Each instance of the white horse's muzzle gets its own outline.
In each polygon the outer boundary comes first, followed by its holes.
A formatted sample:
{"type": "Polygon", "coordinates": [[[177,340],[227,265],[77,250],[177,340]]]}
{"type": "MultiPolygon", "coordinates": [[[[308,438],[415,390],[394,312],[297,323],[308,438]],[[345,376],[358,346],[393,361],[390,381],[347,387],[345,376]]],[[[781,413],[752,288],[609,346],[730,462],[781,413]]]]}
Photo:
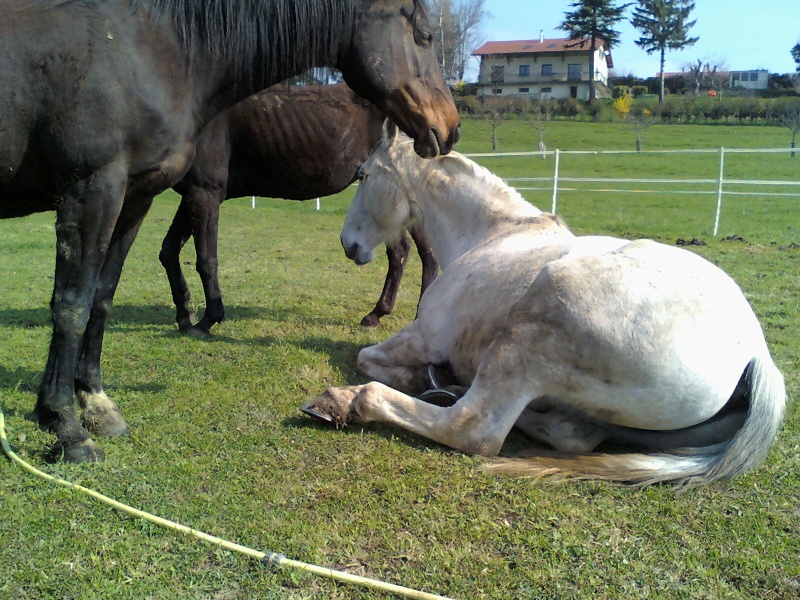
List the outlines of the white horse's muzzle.
{"type": "Polygon", "coordinates": [[[363,265],[371,262],[374,258],[374,253],[371,248],[367,248],[356,242],[349,242],[345,240],[344,235],[339,238],[347,258],[354,261],[358,265],[363,265]]]}

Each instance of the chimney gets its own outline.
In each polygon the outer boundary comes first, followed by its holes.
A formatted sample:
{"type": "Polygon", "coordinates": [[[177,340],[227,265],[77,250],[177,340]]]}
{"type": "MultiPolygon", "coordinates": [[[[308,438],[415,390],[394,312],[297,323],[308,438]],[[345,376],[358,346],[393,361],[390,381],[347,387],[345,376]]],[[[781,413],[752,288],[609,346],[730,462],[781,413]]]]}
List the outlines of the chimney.
{"type": "Polygon", "coordinates": [[[543,30],[540,30],[539,42],[542,43],[544,42],[544,34],[543,30]]]}

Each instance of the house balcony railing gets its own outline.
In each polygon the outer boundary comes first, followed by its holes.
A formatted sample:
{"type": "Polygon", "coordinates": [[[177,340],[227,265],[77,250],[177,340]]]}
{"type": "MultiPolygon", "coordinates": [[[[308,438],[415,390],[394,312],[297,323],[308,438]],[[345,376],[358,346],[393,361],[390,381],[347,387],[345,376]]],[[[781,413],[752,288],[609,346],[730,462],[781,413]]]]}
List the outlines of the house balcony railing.
{"type": "Polygon", "coordinates": [[[539,84],[552,83],[577,82],[589,82],[589,77],[587,73],[571,76],[564,73],[559,74],[519,76],[506,74],[502,79],[497,78],[493,79],[490,77],[479,77],[479,83],[496,83],[509,85],[539,84]]]}
{"type": "MultiPolygon", "coordinates": [[[[490,77],[479,77],[478,84],[487,85],[513,85],[517,86],[534,85],[538,85],[552,83],[580,83],[589,81],[589,73],[582,73],[578,75],[571,75],[564,73],[555,73],[551,75],[534,75],[522,76],[509,74],[505,74],[502,79],[493,79],[490,77]]],[[[608,79],[598,72],[595,76],[595,81],[606,84],[608,79]]]]}

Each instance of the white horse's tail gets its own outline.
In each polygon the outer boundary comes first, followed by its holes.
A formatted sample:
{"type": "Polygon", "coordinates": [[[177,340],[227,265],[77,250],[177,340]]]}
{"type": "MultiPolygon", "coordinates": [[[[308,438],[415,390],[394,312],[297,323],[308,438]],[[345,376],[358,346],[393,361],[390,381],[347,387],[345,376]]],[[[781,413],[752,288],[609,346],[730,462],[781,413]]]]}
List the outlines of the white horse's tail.
{"type": "Polygon", "coordinates": [[[666,481],[684,487],[696,487],[718,479],[731,477],[752,469],[764,459],[777,435],[784,411],[786,394],[783,378],[771,359],[767,356],[752,359],[745,373],[750,401],[747,416],[741,428],[727,442],[696,448],[684,448],[668,453],[642,454],[598,454],[578,455],[556,452],[549,452],[530,457],[513,459],[497,459],[483,468],[489,472],[541,478],[557,481],[569,479],[602,479],[644,486],[666,481]]]}

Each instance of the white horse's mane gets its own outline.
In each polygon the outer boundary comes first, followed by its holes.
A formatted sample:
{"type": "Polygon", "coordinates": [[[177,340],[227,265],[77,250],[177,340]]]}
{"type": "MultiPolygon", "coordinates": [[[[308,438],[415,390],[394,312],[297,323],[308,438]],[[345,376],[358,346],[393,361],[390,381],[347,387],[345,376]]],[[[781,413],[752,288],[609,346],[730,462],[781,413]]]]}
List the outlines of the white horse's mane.
{"type": "Polygon", "coordinates": [[[478,195],[492,200],[492,204],[501,204],[511,207],[517,206],[542,212],[530,203],[515,189],[491,171],[460,153],[454,151],[446,155],[441,155],[427,161],[428,165],[421,179],[423,185],[439,166],[446,171],[450,167],[455,167],[457,171],[466,174],[471,179],[473,184],[479,185],[481,189],[476,190],[478,195]]]}

